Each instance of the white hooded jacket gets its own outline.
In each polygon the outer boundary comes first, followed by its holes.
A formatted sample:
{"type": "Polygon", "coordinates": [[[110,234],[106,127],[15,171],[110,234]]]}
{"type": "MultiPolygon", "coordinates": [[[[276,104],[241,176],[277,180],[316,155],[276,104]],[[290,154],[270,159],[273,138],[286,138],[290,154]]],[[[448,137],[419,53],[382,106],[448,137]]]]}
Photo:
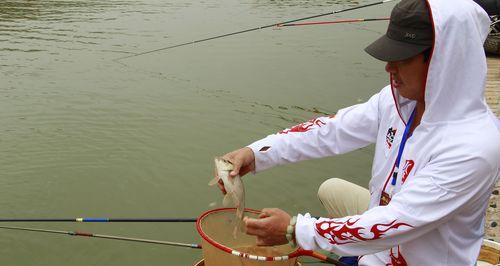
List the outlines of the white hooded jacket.
{"type": "Polygon", "coordinates": [[[360,215],[335,219],[324,218],[316,219],[307,214],[298,216],[296,227],[296,238],[299,246],[305,249],[323,249],[342,255],[361,256],[359,265],[474,265],[480,250],[484,229],[484,215],[490,194],[500,172],[500,133],[499,122],[485,103],[484,94],[487,68],[483,44],[488,33],[489,19],[485,11],[471,0],[427,0],[434,27],[434,46],[426,82],[425,98],[426,108],[420,123],[406,143],[391,201],[385,206],[379,206],[382,191],[388,192],[389,184],[405,125],[415,106],[415,101],[403,98],[389,85],[365,103],[342,109],[335,116],[317,118],[265,138],[249,145],[255,155],[257,172],[278,165],[345,153],[376,142],[376,147],[369,187],[371,198],[369,210],[360,215]]]}

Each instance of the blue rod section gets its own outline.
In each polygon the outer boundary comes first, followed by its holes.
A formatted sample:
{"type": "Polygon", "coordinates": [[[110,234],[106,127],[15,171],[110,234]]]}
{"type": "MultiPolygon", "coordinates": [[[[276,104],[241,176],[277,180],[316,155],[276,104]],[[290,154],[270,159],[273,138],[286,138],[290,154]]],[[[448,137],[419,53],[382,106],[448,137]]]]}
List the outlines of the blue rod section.
{"type": "Polygon", "coordinates": [[[77,220],[78,222],[78,219],[82,219],[81,222],[107,222],[111,221],[107,218],[77,218],[77,220]]]}

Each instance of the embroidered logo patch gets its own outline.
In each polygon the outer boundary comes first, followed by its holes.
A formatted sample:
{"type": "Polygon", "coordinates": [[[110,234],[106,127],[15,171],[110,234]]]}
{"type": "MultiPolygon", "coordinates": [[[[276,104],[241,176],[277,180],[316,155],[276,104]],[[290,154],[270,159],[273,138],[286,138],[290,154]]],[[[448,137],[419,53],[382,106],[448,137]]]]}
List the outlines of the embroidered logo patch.
{"type": "Polygon", "coordinates": [[[388,129],[386,136],[386,144],[388,149],[390,149],[392,146],[397,130],[396,128],[392,128],[392,127],[388,129]]]}
{"type": "Polygon", "coordinates": [[[406,160],[402,170],[403,170],[402,184],[403,183],[404,183],[409,175],[411,171],[414,166],[414,161],[412,160],[406,160]]]}

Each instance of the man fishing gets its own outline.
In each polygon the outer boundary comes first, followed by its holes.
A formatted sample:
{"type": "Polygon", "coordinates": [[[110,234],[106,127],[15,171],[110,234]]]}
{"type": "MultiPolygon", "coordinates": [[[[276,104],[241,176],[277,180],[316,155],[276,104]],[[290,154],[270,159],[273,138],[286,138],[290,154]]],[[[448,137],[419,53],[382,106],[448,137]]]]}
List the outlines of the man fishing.
{"type": "Polygon", "coordinates": [[[338,155],[372,144],[376,145],[371,178],[368,190],[340,179],[329,179],[320,186],[318,196],[330,215],[328,218],[315,218],[308,214],[290,215],[281,209],[263,209],[259,219],[244,218],[247,233],[257,236],[257,245],[296,244],[303,249],[314,250],[322,249],[344,256],[356,256],[360,265],[475,265],[482,241],[485,209],[491,192],[500,172],[500,129],[498,120],[485,103],[484,94],[487,66],[482,45],[488,33],[489,19],[485,11],[471,0],[403,0],[394,7],[386,34],[364,49],[372,56],[387,63],[385,68],[390,77],[390,84],[366,102],[339,110],[335,116],[321,117],[272,135],[223,156],[235,165],[230,176],[243,175],[249,172],[260,172],[274,166],[310,159],[338,155]]]}

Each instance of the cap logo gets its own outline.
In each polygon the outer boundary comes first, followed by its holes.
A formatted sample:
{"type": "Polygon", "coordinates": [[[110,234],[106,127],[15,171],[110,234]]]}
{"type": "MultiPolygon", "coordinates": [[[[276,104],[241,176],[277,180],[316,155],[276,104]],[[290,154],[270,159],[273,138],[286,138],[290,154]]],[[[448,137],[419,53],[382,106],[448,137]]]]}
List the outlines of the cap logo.
{"type": "Polygon", "coordinates": [[[416,38],[416,34],[414,33],[412,33],[406,32],[404,38],[414,39],[416,38]]]}

